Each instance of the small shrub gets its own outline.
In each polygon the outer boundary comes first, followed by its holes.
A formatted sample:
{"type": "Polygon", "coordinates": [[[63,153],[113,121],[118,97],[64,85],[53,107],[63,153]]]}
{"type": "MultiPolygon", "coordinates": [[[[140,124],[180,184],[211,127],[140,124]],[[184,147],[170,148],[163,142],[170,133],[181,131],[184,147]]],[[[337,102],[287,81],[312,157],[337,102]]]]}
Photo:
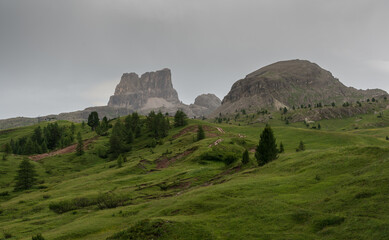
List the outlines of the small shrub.
{"type": "Polygon", "coordinates": [[[11,233],[7,232],[4,231],[3,233],[4,239],[9,239],[13,237],[13,235],[11,233]]]}
{"type": "Polygon", "coordinates": [[[165,227],[166,224],[171,223],[160,219],[151,221],[147,219],[139,222],[134,225],[126,230],[117,233],[112,236],[107,238],[107,240],[112,240],[133,239],[137,239],[148,240],[157,239],[161,238],[165,233],[166,235],[167,230],[165,227]]]}
{"type": "Polygon", "coordinates": [[[236,161],[238,158],[236,154],[236,153],[223,150],[219,150],[213,149],[212,151],[206,152],[204,153],[200,156],[202,160],[214,161],[218,162],[222,162],[226,164],[227,165],[229,165],[236,161]]]}
{"type": "Polygon", "coordinates": [[[45,199],[49,199],[50,197],[50,195],[46,194],[42,196],[44,200],[45,199]]]}
{"type": "Polygon", "coordinates": [[[97,148],[96,153],[98,156],[99,157],[103,159],[109,158],[108,157],[108,152],[105,148],[101,147],[98,147],[100,148],[97,148]]]}
{"type": "Polygon", "coordinates": [[[168,190],[168,185],[166,183],[162,183],[158,185],[162,191],[164,191],[168,190]]]}
{"type": "Polygon", "coordinates": [[[345,218],[344,217],[336,216],[330,216],[332,217],[328,217],[321,219],[315,220],[313,224],[313,230],[316,232],[320,231],[325,228],[330,226],[334,226],[342,224],[345,220],[345,218]]]}
{"type": "Polygon", "coordinates": [[[45,238],[40,234],[35,235],[37,236],[32,236],[32,240],[45,240],[45,238]]]}
{"type": "Polygon", "coordinates": [[[308,212],[304,211],[299,211],[297,212],[292,214],[291,216],[293,221],[299,224],[305,223],[306,222],[310,219],[311,215],[308,212]]]}
{"type": "Polygon", "coordinates": [[[115,194],[111,192],[106,192],[108,193],[103,193],[98,196],[96,202],[97,200],[97,204],[100,209],[113,208],[115,208],[119,206],[123,206],[126,200],[123,196],[115,194]]]}
{"type": "Polygon", "coordinates": [[[9,196],[9,192],[7,191],[2,191],[4,192],[0,192],[0,197],[7,196],[9,196]]]}
{"type": "Polygon", "coordinates": [[[49,209],[53,211],[58,214],[60,214],[76,209],[75,207],[70,200],[66,200],[55,203],[50,203],[49,205],[49,209]]]}
{"type": "Polygon", "coordinates": [[[58,202],[49,204],[49,209],[55,212],[56,213],[61,214],[70,211],[82,208],[96,204],[96,202],[94,199],[90,199],[83,197],[78,197],[80,198],[75,198],[71,200],[65,200],[58,202]]]}
{"type": "Polygon", "coordinates": [[[375,193],[369,192],[362,192],[360,193],[359,193],[355,195],[355,199],[358,199],[369,198],[375,195],[375,193]]]}

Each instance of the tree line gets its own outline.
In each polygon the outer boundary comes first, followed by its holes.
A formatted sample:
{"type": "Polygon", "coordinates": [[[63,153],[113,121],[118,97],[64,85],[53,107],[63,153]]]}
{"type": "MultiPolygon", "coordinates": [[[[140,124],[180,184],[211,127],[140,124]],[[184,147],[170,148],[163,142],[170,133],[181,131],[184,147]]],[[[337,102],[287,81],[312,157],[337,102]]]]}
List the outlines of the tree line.
{"type": "Polygon", "coordinates": [[[32,135],[28,136],[22,137],[16,140],[12,139],[5,147],[10,149],[12,153],[22,155],[39,154],[48,152],[57,148],[62,148],[66,147],[70,145],[74,142],[75,138],[75,125],[73,124],[70,126],[60,126],[56,123],[50,123],[45,127],[43,129],[39,126],[35,128],[32,135]]]}

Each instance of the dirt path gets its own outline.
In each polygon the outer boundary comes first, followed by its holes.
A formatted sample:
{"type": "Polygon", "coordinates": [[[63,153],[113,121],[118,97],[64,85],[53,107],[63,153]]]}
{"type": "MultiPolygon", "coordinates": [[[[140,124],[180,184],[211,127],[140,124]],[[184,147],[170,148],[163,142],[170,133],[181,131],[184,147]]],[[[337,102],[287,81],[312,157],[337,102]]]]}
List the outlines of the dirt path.
{"type": "Polygon", "coordinates": [[[219,139],[217,140],[213,143],[208,146],[210,147],[217,146],[219,143],[223,141],[223,139],[219,139]]]}
{"type": "Polygon", "coordinates": [[[223,128],[218,127],[216,127],[219,132],[223,134],[226,132],[222,129],[223,128]]]}
{"type": "MultiPolygon", "coordinates": [[[[38,161],[45,158],[63,154],[71,153],[76,151],[77,144],[73,144],[65,148],[54,151],[47,153],[35,155],[30,156],[29,159],[33,160],[34,161],[38,161]]],[[[96,140],[99,137],[97,136],[95,137],[94,137],[85,141],[84,142],[84,150],[86,150],[89,144],[96,140]]]]}

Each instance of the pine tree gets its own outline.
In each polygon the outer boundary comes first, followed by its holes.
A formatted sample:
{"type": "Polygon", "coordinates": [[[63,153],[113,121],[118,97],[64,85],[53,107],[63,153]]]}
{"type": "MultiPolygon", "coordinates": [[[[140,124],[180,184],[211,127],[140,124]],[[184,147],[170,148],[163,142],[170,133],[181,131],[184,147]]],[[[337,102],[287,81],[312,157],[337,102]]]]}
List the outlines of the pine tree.
{"type": "Polygon", "coordinates": [[[15,177],[16,183],[15,190],[25,190],[29,189],[35,184],[37,175],[34,169],[34,167],[26,157],[25,159],[23,159],[19,166],[19,167],[16,178],[15,177]]]}
{"type": "Polygon", "coordinates": [[[48,152],[47,144],[46,140],[44,140],[41,147],[42,153],[44,153],[48,152]]]}
{"type": "Polygon", "coordinates": [[[205,133],[202,126],[200,125],[198,126],[197,137],[197,141],[199,141],[205,138],[205,133]]]}
{"type": "Polygon", "coordinates": [[[12,153],[12,148],[10,143],[6,143],[4,147],[4,151],[7,155],[11,153],[12,153]]]}
{"type": "Polygon", "coordinates": [[[99,120],[98,113],[95,111],[93,111],[93,113],[92,111],[88,117],[88,123],[87,123],[91,128],[93,132],[97,127],[98,125],[99,127],[99,120]]]}
{"type": "Polygon", "coordinates": [[[7,156],[9,156],[5,153],[3,153],[2,160],[5,161],[7,160],[7,156]]]}
{"type": "Polygon", "coordinates": [[[249,153],[247,149],[243,152],[242,160],[242,164],[245,165],[249,163],[249,153]]]}
{"type": "Polygon", "coordinates": [[[318,128],[320,131],[321,127],[320,122],[318,125],[318,128]]]}
{"type": "Polygon", "coordinates": [[[121,168],[123,163],[123,156],[120,154],[117,160],[117,164],[118,168],[121,168]]]}
{"type": "Polygon", "coordinates": [[[81,128],[84,129],[85,127],[85,121],[82,121],[81,128]]]}
{"type": "Polygon", "coordinates": [[[306,150],[305,149],[305,146],[303,142],[304,141],[300,141],[298,148],[296,150],[297,152],[302,151],[306,150]]]}
{"type": "Polygon", "coordinates": [[[78,132],[77,136],[77,140],[76,155],[80,156],[84,154],[83,143],[81,132],[78,132]]]}
{"type": "Polygon", "coordinates": [[[259,166],[262,166],[269,162],[278,158],[278,151],[275,137],[271,128],[268,124],[263,131],[260,136],[259,144],[257,147],[255,155],[256,158],[259,166]]]}
{"type": "Polygon", "coordinates": [[[284,151],[284,147],[282,142],[281,141],[280,146],[279,153],[283,153],[284,151]]]}
{"type": "Polygon", "coordinates": [[[175,115],[174,118],[174,126],[177,127],[183,126],[187,125],[187,116],[183,111],[179,110],[178,110],[175,115]]]}
{"type": "Polygon", "coordinates": [[[124,151],[125,149],[124,143],[125,139],[124,133],[123,126],[121,123],[120,119],[118,119],[115,124],[113,128],[112,133],[110,139],[110,151],[113,155],[114,158],[118,157],[120,153],[124,151]]]}
{"type": "Polygon", "coordinates": [[[71,123],[70,130],[72,135],[76,134],[75,133],[75,124],[73,123],[71,123]]]}
{"type": "Polygon", "coordinates": [[[28,138],[28,139],[24,147],[24,149],[23,154],[28,155],[34,153],[34,144],[31,139],[32,138],[28,138]]]}

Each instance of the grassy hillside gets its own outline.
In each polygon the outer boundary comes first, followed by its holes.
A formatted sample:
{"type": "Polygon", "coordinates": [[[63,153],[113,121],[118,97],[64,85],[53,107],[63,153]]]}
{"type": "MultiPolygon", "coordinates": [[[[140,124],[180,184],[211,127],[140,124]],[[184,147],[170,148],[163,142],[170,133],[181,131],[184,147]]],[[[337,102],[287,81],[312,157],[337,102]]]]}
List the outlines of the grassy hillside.
{"type": "MultiPolygon", "coordinates": [[[[389,134],[389,113],[384,111],[384,118],[379,118],[375,115],[363,115],[347,119],[321,121],[321,130],[314,129],[301,123],[285,124],[276,113],[270,121],[278,143],[283,142],[285,150],[278,159],[262,167],[257,167],[253,150],[258,142],[264,124],[250,123],[245,116],[229,124],[210,121],[190,120],[188,126],[169,129],[169,135],[154,148],[145,147],[152,141],[146,134],[134,141],[131,151],[125,154],[127,160],[121,167],[101,154],[109,148],[109,136],[100,136],[89,147],[85,154],[79,157],[72,153],[45,158],[33,163],[39,175],[39,183],[33,189],[21,192],[13,192],[17,168],[24,156],[10,155],[6,161],[0,160],[0,218],[0,237],[12,239],[28,239],[41,232],[45,239],[61,240],[70,239],[299,239],[386,239],[389,234],[389,142],[385,139],[389,134]],[[213,151],[228,152],[241,156],[245,148],[250,150],[250,164],[242,166],[240,160],[228,165],[222,162],[204,160],[204,153],[213,151]],[[206,139],[195,142],[197,124],[206,125],[206,139]],[[301,152],[294,151],[302,139],[307,149],[301,152]],[[209,146],[219,139],[223,140],[216,146],[209,146]]],[[[35,126],[0,132],[0,144],[32,133],[35,126]]],[[[92,138],[97,135],[86,128],[82,131],[84,140],[92,138]]],[[[76,124],[76,131],[81,130],[81,126],[76,124]]]]}

